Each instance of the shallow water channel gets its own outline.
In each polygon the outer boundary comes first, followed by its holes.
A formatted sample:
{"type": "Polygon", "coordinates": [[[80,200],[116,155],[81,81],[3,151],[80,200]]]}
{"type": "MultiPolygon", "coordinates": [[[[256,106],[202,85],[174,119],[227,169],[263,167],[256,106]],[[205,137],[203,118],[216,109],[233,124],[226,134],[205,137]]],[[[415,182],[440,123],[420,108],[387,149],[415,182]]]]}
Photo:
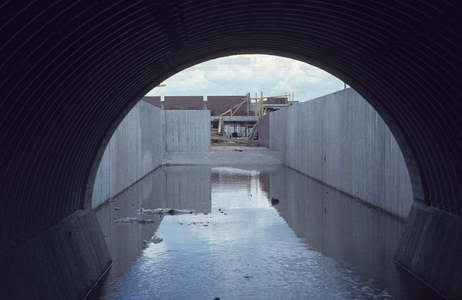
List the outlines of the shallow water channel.
{"type": "Polygon", "coordinates": [[[351,299],[428,299],[439,297],[432,290],[396,265],[392,259],[404,225],[402,221],[381,212],[290,169],[280,166],[247,168],[221,167],[171,167],[159,168],[106,205],[96,211],[114,262],[112,267],[87,299],[351,299]]]}

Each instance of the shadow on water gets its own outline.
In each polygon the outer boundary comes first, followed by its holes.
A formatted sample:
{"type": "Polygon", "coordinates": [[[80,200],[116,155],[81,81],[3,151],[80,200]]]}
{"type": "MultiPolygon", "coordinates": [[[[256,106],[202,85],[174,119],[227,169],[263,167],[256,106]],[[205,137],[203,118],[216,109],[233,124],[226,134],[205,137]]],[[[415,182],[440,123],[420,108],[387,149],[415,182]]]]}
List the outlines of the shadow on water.
{"type": "Polygon", "coordinates": [[[392,258],[404,225],[402,221],[378,211],[297,172],[281,166],[248,168],[172,167],[159,168],[96,212],[114,262],[113,266],[87,299],[215,299],[261,299],[265,298],[282,299],[372,298],[387,299],[423,299],[438,298],[438,294],[394,264],[392,258]],[[180,214],[146,213],[158,208],[175,208],[180,214]]]}

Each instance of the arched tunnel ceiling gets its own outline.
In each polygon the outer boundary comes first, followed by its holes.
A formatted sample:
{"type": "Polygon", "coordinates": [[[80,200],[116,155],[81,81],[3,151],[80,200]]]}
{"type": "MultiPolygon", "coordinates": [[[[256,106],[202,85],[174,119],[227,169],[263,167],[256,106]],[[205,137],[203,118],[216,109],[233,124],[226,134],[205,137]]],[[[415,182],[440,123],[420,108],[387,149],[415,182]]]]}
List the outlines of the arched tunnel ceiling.
{"type": "Polygon", "coordinates": [[[462,50],[461,1],[296,1],[206,1],[202,0],[182,1],[60,1],[2,1],[0,5],[0,115],[1,148],[0,175],[0,207],[1,253],[51,226],[83,206],[105,144],[120,120],[144,94],[167,77],[193,64],[229,54],[246,53],[261,53],[281,55],[302,60],[322,68],[345,81],[363,95],[379,112],[390,126],[404,153],[410,172],[416,199],[461,216],[462,141],[461,106],[462,50]]]}

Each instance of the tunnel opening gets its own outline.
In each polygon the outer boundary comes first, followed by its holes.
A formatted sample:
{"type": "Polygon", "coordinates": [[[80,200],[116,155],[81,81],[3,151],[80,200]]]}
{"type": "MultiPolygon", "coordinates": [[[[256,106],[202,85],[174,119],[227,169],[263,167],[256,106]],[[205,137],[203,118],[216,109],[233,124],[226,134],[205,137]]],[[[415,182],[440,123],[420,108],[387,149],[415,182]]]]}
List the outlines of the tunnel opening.
{"type": "MultiPolygon", "coordinates": [[[[193,104],[195,111],[204,110],[210,110],[210,114],[219,116],[219,114],[227,110],[229,105],[227,101],[234,104],[243,101],[240,105],[252,104],[253,100],[249,101],[245,104],[245,93],[241,90],[254,90],[261,86],[261,90],[266,90],[273,94],[281,94],[280,87],[291,81],[286,76],[292,73],[291,78],[297,81],[294,85],[296,89],[297,100],[301,98],[300,102],[312,101],[311,95],[316,99],[312,102],[330,101],[330,103],[341,102],[349,102],[342,106],[334,103],[335,108],[327,113],[331,115],[322,115],[325,108],[318,104],[305,110],[317,111],[309,115],[305,115],[301,118],[317,119],[311,123],[303,123],[307,120],[300,120],[299,125],[291,128],[283,128],[289,132],[298,132],[291,135],[291,140],[281,138],[283,144],[279,145],[274,137],[273,148],[283,148],[292,143],[297,143],[300,139],[297,135],[302,136],[306,133],[303,132],[305,126],[313,128],[324,127],[331,129],[324,129],[310,139],[317,139],[320,145],[327,141],[331,142],[327,148],[340,148],[341,144],[347,142],[347,139],[337,137],[345,134],[349,135],[351,130],[360,130],[362,132],[351,138],[364,143],[369,143],[363,147],[355,150],[349,149],[348,151],[352,152],[357,151],[369,159],[370,152],[380,152],[383,157],[390,147],[395,148],[397,141],[399,149],[392,150],[392,155],[399,156],[397,165],[390,164],[394,167],[398,166],[399,172],[404,174],[391,185],[399,186],[401,181],[407,181],[409,177],[406,169],[414,167],[408,164],[414,162],[412,156],[409,156],[409,148],[402,148],[402,144],[393,137],[403,137],[403,135],[396,126],[389,126],[382,117],[374,106],[369,107],[370,102],[353,90],[351,95],[334,95],[333,99],[329,99],[317,96],[336,91],[343,90],[348,86],[345,83],[321,69],[318,69],[301,61],[280,56],[252,54],[254,55],[239,55],[231,56],[224,58],[215,58],[206,62],[198,64],[193,67],[185,69],[177,75],[162,81],[158,88],[155,83],[150,85],[157,88],[155,88],[140,100],[151,104],[164,111],[179,110],[177,109],[187,110],[193,104]],[[223,91],[227,90],[230,91],[229,86],[229,77],[239,78],[234,83],[238,89],[232,90],[231,95],[222,96],[225,99],[218,99],[218,106],[211,100],[217,100],[220,96],[212,96],[210,101],[207,101],[210,95],[216,95],[220,93],[215,91],[217,85],[228,85],[223,91]],[[363,122],[371,121],[371,124],[363,125],[354,124],[355,128],[349,128],[344,132],[341,128],[347,128],[346,124],[351,123],[355,118],[354,113],[365,114],[369,114],[363,122]],[[384,134],[387,135],[387,146],[381,144],[376,150],[372,144],[379,141],[369,138],[379,133],[381,139],[385,139],[384,134]],[[263,77],[261,73],[265,73],[267,77],[272,77],[272,82],[267,79],[255,80],[257,84],[249,82],[251,78],[263,77]],[[186,83],[188,78],[194,80],[195,76],[199,77],[202,81],[199,85],[197,81],[190,84],[186,83]],[[324,120],[331,118],[339,118],[339,123],[330,124],[324,120]],[[404,156],[406,167],[402,167],[402,156],[404,156]],[[253,60],[254,64],[253,68],[246,64],[253,60]],[[342,111],[345,111],[349,116],[342,117],[342,111]],[[326,131],[331,130],[336,133],[329,135],[326,131]],[[319,84],[323,78],[327,85],[319,84]],[[211,75],[204,76],[204,72],[211,72],[211,75]],[[372,131],[368,131],[367,127],[374,127],[372,131]],[[226,75],[221,74],[225,69],[228,74],[226,75]],[[362,134],[370,139],[359,136],[362,134]],[[243,61],[235,64],[240,59],[243,61]],[[187,86],[192,86],[188,91],[187,86]],[[308,84],[310,81],[316,84],[308,84]],[[206,86],[212,86],[208,90],[206,86]],[[239,100],[232,98],[237,96],[239,100]],[[382,127],[376,130],[376,126],[382,127]],[[314,86],[316,91],[312,92],[314,86]],[[321,117],[315,115],[320,113],[321,117]],[[213,79],[206,79],[207,76],[213,79]],[[303,128],[300,131],[297,127],[303,128]],[[253,73],[249,72],[252,68],[253,73]],[[162,96],[153,96],[157,94],[162,96]],[[391,133],[392,137],[388,137],[391,133]]],[[[111,176],[110,173],[118,169],[134,169],[129,159],[130,153],[137,155],[135,159],[135,166],[142,165],[147,165],[134,172],[137,174],[130,174],[127,178],[115,179],[120,186],[113,184],[109,189],[105,188],[104,195],[98,195],[97,203],[101,204],[131,185],[165,162],[163,159],[167,152],[172,151],[178,151],[179,148],[171,147],[169,151],[165,141],[159,142],[160,140],[165,139],[165,133],[161,133],[166,130],[165,119],[159,122],[155,122],[144,126],[153,128],[158,127],[156,137],[157,141],[151,141],[149,146],[144,146],[138,145],[136,149],[130,149],[125,147],[126,158],[119,160],[123,163],[118,166],[114,157],[110,159],[113,162],[105,161],[111,166],[106,166],[106,175],[99,174],[99,184],[105,181],[104,177],[111,176]],[[158,157],[154,157],[155,155],[151,152],[159,152],[158,157]],[[145,148],[150,146],[153,150],[145,148]],[[137,153],[141,151],[145,154],[137,153]]],[[[317,170],[318,174],[314,174],[307,169],[312,168],[318,168],[332,169],[334,165],[328,166],[312,166],[296,167],[297,163],[291,162],[293,168],[331,185],[341,189],[357,198],[361,199],[370,197],[370,194],[354,192],[355,187],[344,187],[339,183],[342,179],[338,178],[333,180],[322,178],[321,171],[317,170]]],[[[345,159],[350,159],[355,162],[350,163],[349,169],[352,173],[354,168],[351,164],[357,164],[364,168],[359,157],[339,157],[343,154],[338,151],[327,153],[325,149],[319,149],[318,157],[311,157],[311,159],[325,162],[333,156],[335,161],[335,166],[340,166],[345,163],[345,159]]],[[[209,141],[207,137],[196,142],[203,143],[197,150],[195,145],[184,146],[180,152],[192,152],[211,151],[207,144],[209,141]]],[[[118,138],[120,146],[125,142],[121,141],[130,137],[126,134],[133,128],[139,132],[136,134],[146,134],[146,129],[141,128],[139,124],[132,124],[125,128],[122,136],[118,138]]],[[[412,190],[411,194],[415,194],[420,195],[422,187],[420,177],[415,175],[411,177],[412,190]]],[[[187,136],[197,134],[203,136],[204,132],[198,133],[192,131],[182,135],[174,132],[175,137],[169,136],[169,138],[174,139],[177,143],[182,139],[190,140],[197,137],[187,136]]],[[[380,164],[380,168],[388,168],[389,162],[383,158],[374,157],[372,161],[368,161],[369,164],[380,164]]],[[[89,178],[87,191],[93,191],[92,186],[95,184],[91,180],[97,177],[96,173],[101,171],[101,167],[98,169],[93,166],[92,174],[89,178]]],[[[391,212],[385,208],[384,210],[402,219],[406,219],[409,207],[402,212],[391,212]]],[[[260,97],[259,92],[255,98],[258,101],[249,110],[255,114],[258,109],[260,97]]],[[[284,92],[285,102],[289,108],[290,104],[290,93],[284,92]]],[[[385,196],[386,191],[381,190],[383,194],[380,198],[396,198],[395,194],[385,196]]],[[[172,135],[172,131],[184,131],[185,128],[172,127],[171,132],[166,134],[172,135]]],[[[203,122],[198,125],[192,121],[186,127],[197,126],[204,126],[203,122]]],[[[107,142],[100,147],[99,153],[102,153],[107,145],[107,142]]],[[[160,113],[155,113],[153,118],[163,118],[160,113]]],[[[134,141],[127,143],[131,145],[136,144],[135,136],[131,136],[134,141]]],[[[300,148],[296,152],[303,153],[308,148],[300,148]]],[[[288,154],[284,151],[279,151],[279,155],[287,156],[288,154]]],[[[139,111],[135,122],[139,122],[141,116],[139,111]]],[[[94,198],[93,193],[87,193],[87,198],[94,198]]],[[[370,177],[376,177],[378,174],[366,173],[370,177]]],[[[117,119],[120,119],[129,113],[124,110],[122,116],[117,119]]],[[[299,118],[296,115],[292,116],[288,116],[281,118],[299,118]]],[[[376,182],[377,187],[385,184],[382,182],[376,182]]],[[[408,197],[408,194],[405,201],[408,202],[413,196],[408,197]]],[[[393,169],[388,169],[382,172],[393,172],[393,169]]],[[[93,165],[100,165],[99,161],[95,161],[93,165]]],[[[302,140],[305,145],[310,142],[306,140],[302,140]]],[[[179,122],[172,119],[167,122],[179,122]]],[[[285,123],[285,121],[279,121],[279,125],[285,123]]],[[[202,115],[197,118],[208,118],[202,115]]],[[[98,206],[94,202],[91,207],[98,206]]],[[[241,114],[245,114],[245,109],[242,110],[241,114]]],[[[293,151],[290,155],[297,156],[293,151]]],[[[269,97],[264,99],[277,98],[278,97],[269,97]]],[[[382,205],[375,205],[383,209],[382,205]]],[[[279,136],[285,133],[278,132],[279,136]]],[[[202,128],[201,130],[207,131],[208,129],[202,128]]],[[[270,148],[268,142],[265,146],[270,148]]],[[[386,112],[381,112],[387,117],[386,112]]],[[[344,175],[344,180],[349,176],[344,175]]],[[[115,147],[111,151],[117,151],[115,147]]],[[[307,132],[312,129],[306,128],[307,132]]],[[[349,185],[356,184],[350,182],[349,185]]],[[[91,203],[87,199],[86,203],[91,203]]],[[[263,97],[263,91],[260,96],[263,97]]],[[[263,101],[261,107],[264,107],[263,101]]],[[[127,176],[124,170],[124,176],[127,176]]],[[[107,135],[111,135],[110,131],[107,135]]],[[[403,146],[407,146],[406,142],[403,146]]],[[[287,163],[287,159],[283,163],[287,163]]]]}
{"type": "MultiPolygon", "coordinates": [[[[120,192],[116,193],[117,197],[111,197],[110,200],[115,202],[115,204],[109,205],[101,205],[98,208],[99,214],[103,214],[101,218],[106,219],[104,222],[117,223],[116,227],[117,226],[124,228],[123,232],[124,231],[129,229],[126,229],[133,224],[133,226],[140,226],[143,228],[136,230],[142,232],[137,238],[140,240],[134,240],[130,239],[130,243],[133,245],[127,245],[127,242],[122,240],[122,235],[116,238],[117,242],[109,241],[111,239],[105,239],[110,247],[110,248],[114,248],[119,247],[123,249],[129,247],[132,255],[131,261],[137,261],[137,257],[141,251],[141,253],[146,253],[145,249],[150,245],[155,248],[157,244],[162,243],[162,240],[169,240],[168,236],[172,237],[176,235],[176,233],[167,231],[166,233],[164,229],[157,230],[159,225],[166,226],[168,225],[162,225],[162,219],[157,219],[158,216],[154,217],[150,213],[156,209],[160,209],[162,207],[172,207],[172,205],[166,204],[172,199],[176,198],[177,200],[172,202],[175,209],[177,209],[180,211],[194,211],[195,216],[203,214],[203,218],[208,218],[207,215],[212,213],[211,208],[204,210],[206,211],[191,209],[194,207],[181,202],[191,196],[199,199],[203,199],[205,195],[201,194],[197,198],[195,193],[202,188],[193,187],[194,192],[189,193],[181,190],[181,185],[188,186],[192,182],[200,177],[201,179],[211,175],[207,175],[207,171],[199,171],[200,176],[192,171],[188,171],[188,168],[194,168],[190,166],[185,166],[181,167],[177,166],[175,171],[171,171],[176,167],[167,165],[161,166],[153,172],[148,172],[148,176],[142,176],[140,180],[136,180],[136,184],[140,184],[146,186],[152,185],[155,186],[152,181],[154,177],[158,180],[162,182],[162,180],[167,187],[144,187],[148,191],[145,193],[149,194],[153,192],[153,190],[160,191],[163,189],[168,189],[169,184],[167,183],[170,172],[176,173],[181,179],[177,179],[177,183],[170,183],[170,186],[174,186],[175,191],[168,191],[163,195],[157,194],[157,192],[155,196],[147,197],[151,199],[154,198],[159,198],[161,203],[153,202],[157,204],[150,203],[148,204],[149,201],[143,200],[143,196],[135,196],[134,191],[130,191],[132,184],[131,184],[125,189],[120,192]],[[116,199],[121,195],[126,194],[128,195],[122,196],[127,199],[127,203],[123,204],[123,200],[116,199]],[[190,174],[193,173],[192,178],[194,179],[188,178],[186,174],[190,174]],[[142,204],[136,201],[137,197],[141,200],[142,204]],[[132,214],[128,213],[128,211],[134,212],[136,211],[138,213],[132,214]],[[159,172],[165,175],[153,175],[159,172]],[[159,233],[162,237],[157,236],[159,233]],[[184,173],[183,175],[179,175],[178,174],[184,173]],[[179,197],[183,200],[178,200],[179,197]],[[171,193],[170,196],[166,194],[171,193]],[[107,220],[109,215],[111,217],[107,220]],[[109,211],[114,210],[112,213],[109,211]]],[[[326,122],[321,122],[317,125],[325,127],[327,131],[331,130],[332,131],[340,130],[340,127],[346,127],[345,123],[350,119],[355,117],[356,113],[356,119],[358,114],[364,114],[366,113],[360,109],[366,106],[367,113],[372,115],[376,117],[371,117],[369,114],[366,119],[374,122],[370,124],[365,124],[365,127],[371,127],[378,126],[374,123],[379,119],[383,123],[382,127],[384,126],[387,131],[389,132],[388,128],[383,122],[372,107],[366,105],[366,101],[355,92],[351,90],[336,91],[338,92],[331,95],[336,95],[332,98],[327,97],[318,97],[318,99],[309,99],[315,106],[309,108],[308,110],[315,110],[319,114],[322,109],[329,110],[329,106],[322,106],[322,102],[328,102],[334,109],[328,113],[324,114],[323,117],[328,119],[335,117],[339,117],[338,113],[342,114],[345,113],[349,113],[348,118],[340,118],[340,122],[334,126],[330,125],[324,123],[326,122]],[[350,101],[349,105],[343,106],[336,106],[335,102],[342,102],[346,102],[350,101]],[[348,112],[346,108],[352,105],[348,112]]],[[[390,240],[395,241],[384,246],[388,251],[380,252],[385,256],[387,256],[388,263],[392,263],[392,256],[394,252],[402,230],[403,222],[402,222],[406,217],[409,209],[412,202],[412,195],[410,182],[407,186],[409,190],[406,199],[409,205],[403,215],[399,216],[395,213],[388,212],[389,215],[392,215],[401,221],[386,221],[394,224],[389,228],[395,228],[393,232],[397,233],[392,238],[383,236],[379,239],[383,239],[385,241],[390,240]]],[[[321,197],[330,196],[335,199],[335,195],[348,195],[344,201],[353,201],[357,203],[361,203],[367,208],[374,207],[378,209],[383,212],[387,212],[387,210],[382,208],[382,209],[378,206],[366,201],[364,201],[357,196],[353,196],[353,191],[346,191],[338,186],[335,186],[335,184],[328,184],[315,175],[310,178],[312,179],[310,180],[317,179],[317,182],[323,187],[319,187],[313,188],[316,190],[323,189],[322,195],[321,197]],[[321,184],[318,182],[322,182],[321,184]]],[[[308,232],[308,236],[307,236],[302,234],[302,238],[311,238],[311,241],[316,244],[315,248],[321,248],[328,253],[326,255],[329,257],[333,257],[343,259],[347,258],[347,261],[352,262],[351,258],[346,255],[342,254],[339,256],[330,251],[346,251],[345,253],[353,251],[347,247],[343,250],[336,250],[330,249],[329,251],[330,246],[326,247],[319,243],[320,237],[312,237],[308,232]]],[[[391,138],[394,145],[395,149],[401,157],[401,164],[405,174],[398,179],[410,181],[407,171],[404,160],[398,146],[390,133],[388,133],[388,138],[392,137],[391,138]]],[[[193,224],[194,225],[199,224],[208,227],[209,225],[207,220],[197,221],[192,220],[186,221],[176,220],[175,222],[181,225],[189,225],[193,224]]],[[[272,198],[276,199],[279,204],[279,199],[270,196],[269,190],[267,193],[266,198],[264,202],[269,206],[272,198]]],[[[331,161],[332,153],[326,154],[324,151],[319,160],[325,162],[328,156],[331,161]]],[[[425,292],[418,295],[431,295],[432,297],[439,296],[426,288],[425,292]]],[[[363,143],[365,143],[365,148],[369,147],[374,148],[371,152],[378,151],[368,141],[363,139],[363,143]]],[[[260,173],[261,177],[267,177],[276,176],[277,172],[272,174],[267,172],[260,173]]],[[[306,127],[310,127],[303,122],[306,121],[297,117],[300,121],[296,122],[298,126],[306,127]]],[[[340,244],[347,244],[350,243],[346,241],[344,235],[343,237],[341,233],[337,238],[344,241],[340,244]]],[[[379,144],[381,144],[376,147],[391,147],[383,141],[379,142],[375,140],[379,144]]],[[[339,168],[342,168],[343,163],[340,159],[340,161],[336,161],[335,165],[339,168]]],[[[292,220],[285,218],[287,223],[291,224],[290,228],[294,226],[294,220],[292,220]]],[[[329,145],[328,147],[333,147],[333,145],[337,145],[337,147],[343,143],[337,140],[335,143],[329,145]]],[[[350,226],[352,225],[340,225],[338,224],[332,227],[337,227],[336,230],[340,230],[341,227],[350,226]]],[[[354,233],[353,229],[349,230],[348,228],[347,232],[350,232],[351,235],[358,237],[357,233],[354,233]]],[[[297,150],[301,153],[308,152],[310,150],[301,148],[297,150]]],[[[322,208],[323,212],[327,214],[327,208],[324,203],[322,208]]],[[[326,139],[332,139],[332,135],[324,137],[322,135],[318,137],[326,139]]],[[[112,249],[112,252],[119,253],[115,256],[120,256],[120,250],[112,249]]],[[[368,269],[365,267],[368,263],[364,261],[358,265],[362,265],[362,267],[368,269]]],[[[306,185],[308,184],[306,183],[297,183],[294,187],[306,185]]],[[[249,279],[254,277],[251,275],[243,275],[245,279],[249,279]],[[249,276],[248,278],[244,276],[249,276]]],[[[224,213],[225,209],[220,208],[216,213],[224,213]]],[[[128,266],[125,262],[121,268],[127,270],[128,266]]],[[[302,173],[299,168],[294,167],[291,169],[302,173]]],[[[124,273],[118,268],[113,272],[118,273],[124,273]]],[[[112,226],[108,224],[102,225],[104,229],[112,226]]],[[[174,247],[167,251],[180,251],[174,247]]],[[[303,197],[299,195],[297,196],[292,195],[292,197],[299,199],[303,197]]],[[[395,274],[391,277],[396,276],[401,277],[406,275],[399,274],[395,274]]],[[[275,181],[282,181],[280,180],[286,176],[284,175],[279,175],[280,179],[275,181]]],[[[326,241],[326,243],[336,243],[334,238],[334,240],[326,241]]],[[[367,132],[368,135],[374,135],[374,131],[370,131],[372,132],[367,132]]],[[[285,214],[286,213],[285,209],[277,212],[285,214]]],[[[198,105],[196,110],[200,110],[202,107],[202,105],[198,105]]],[[[382,165],[379,167],[384,167],[388,163],[382,162],[382,165]]],[[[285,140],[285,143],[291,144],[291,140],[285,140]]],[[[284,171],[284,174],[290,173],[295,171],[284,171]]],[[[195,95],[196,93],[188,91],[188,95],[189,94],[195,95]]],[[[335,135],[341,135],[345,134],[344,132],[340,132],[335,135]]],[[[107,234],[113,237],[118,234],[111,233],[113,234],[107,234]]],[[[167,87],[169,84],[168,80],[164,82],[167,87]]],[[[245,223],[245,220],[241,220],[237,223],[245,223]]],[[[120,230],[114,229],[109,232],[121,231],[120,230]]],[[[129,276],[136,277],[137,275],[133,273],[129,276]]],[[[113,172],[115,171],[115,168],[108,168],[113,172]]],[[[387,295],[385,291],[380,291],[383,292],[382,296],[387,295]]],[[[412,282],[412,279],[407,278],[408,282],[412,282]]],[[[379,233],[387,235],[386,231],[379,233]]],[[[184,241],[189,239],[187,237],[183,237],[184,241]]],[[[104,292],[107,298],[108,290],[104,292]]],[[[352,142],[354,143],[358,143],[359,139],[352,142]]],[[[212,178],[216,176],[212,171],[212,178]]],[[[129,235],[134,236],[138,234],[133,233],[129,235]]],[[[380,152],[385,152],[385,149],[381,149],[380,152]]],[[[308,199],[300,202],[306,202],[310,200],[308,199]]],[[[332,232],[328,233],[325,235],[332,235],[332,232]]],[[[288,118],[288,116],[286,115],[281,118],[288,118]]],[[[128,126],[125,130],[129,130],[130,126],[128,126]]],[[[170,224],[173,221],[165,221],[170,224]]],[[[143,281],[142,276],[138,280],[143,281]]],[[[359,247],[366,248],[366,246],[364,245],[359,247]]],[[[118,275],[111,275],[113,278],[118,275]]],[[[189,96],[185,96],[186,101],[189,96]]],[[[325,143],[321,139],[320,143],[325,143]]],[[[278,192],[283,194],[288,192],[278,192]]],[[[296,218],[304,219],[300,216],[296,218]]],[[[368,232],[369,235],[375,233],[368,232]]],[[[263,269],[264,267],[263,265],[259,266],[263,269]]],[[[389,266],[382,268],[388,269],[389,266]]],[[[129,165],[133,167],[134,163],[129,165]]],[[[126,174],[127,170],[122,172],[126,174]]],[[[264,179],[261,184],[264,185],[264,179]]],[[[91,297],[100,297],[94,295],[91,297]]],[[[129,142],[129,144],[133,144],[133,142],[129,142]]],[[[364,152],[364,150],[360,150],[360,152],[364,152]]],[[[303,179],[305,181],[311,179],[303,179]]],[[[315,183],[310,183],[308,185],[311,185],[315,183]]],[[[357,242],[353,242],[353,244],[357,244],[357,242]]],[[[112,282],[112,278],[108,281],[112,282]]],[[[395,291],[392,293],[400,293],[395,291]]],[[[287,109],[291,108],[288,105],[287,109]]],[[[299,110],[302,110],[301,105],[299,110]]],[[[194,167],[197,168],[201,168],[198,166],[194,167]]],[[[276,186],[276,185],[273,181],[273,185],[276,186]]],[[[303,191],[298,193],[303,194],[303,191]]],[[[213,208],[212,204],[209,206],[213,208]]],[[[122,277],[124,275],[118,274],[122,277]]],[[[249,153],[243,152],[248,155],[249,153]]],[[[152,253],[147,256],[153,255],[152,253]]],[[[386,281],[390,280],[389,277],[386,281]]],[[[190,104],[186,104],[187,107],[190,104]]],[[[310,117],[314,117],[311,114],[310,117]]],[[[133,149],[129,150],[133,152],[133,149]]],[[[110,151],[118,152],[114,150],[110,151]]],[[[346,153],[349,150],[345,150],[346,153]]],[[[368,184],[374,184],[369,182],[368,184]]],[[[249,186],[249,192],[251,189],[249,186]]],[[[134,190],[138,190],[135,187],[134,190]]],[[[205,196],[206,198],[211,196],[205,196]]],[[[275,196],[281,199],[281,197],[275,196]]],[[[312,196],[314,197],[318,197],[320,196],[312,196]]],[[[294,212],[288,214],[294,214],[294,212]]],[[[163,255],[158,253],[157,255],[163,255]]],[[[145,254],[141,254],[142,257],[145,254]]],[[[107,289],[113,289],[112,287],[107,289]]],[[[416,294],[416,291],[412,292],[416,294]]],[[[271,116],[272,113],[268,114],[271,116]]],[[[198,165],[201,164],[199,161],[198,165]]],[[[210,128],[205,128],[208,130],[210,128]]],[[[360,166],[363,168],[365,166],[360,166]]],[[[377,189],[379,187],[374,187],[377,189]]],[[[331,208],[329,206],[329,211],[331,208]]],[[[99,181],[103,182],[104,180],[99,181]]],[[[364,237],[359,238],[363,239],[364,237]]],[[[275,188],[276,190],[279,188],[275,188]]],[[[392,288],[395,289],[396,287],[392,288]]]]}

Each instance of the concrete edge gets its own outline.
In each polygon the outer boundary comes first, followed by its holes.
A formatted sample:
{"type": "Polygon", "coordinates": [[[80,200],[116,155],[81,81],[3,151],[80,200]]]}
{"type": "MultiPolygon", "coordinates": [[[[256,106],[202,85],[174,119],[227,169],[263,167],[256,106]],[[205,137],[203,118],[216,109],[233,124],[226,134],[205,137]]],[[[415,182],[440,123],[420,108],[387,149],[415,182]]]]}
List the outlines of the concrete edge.
{"type": "Polygon", "coordinates": [[[418,202],[414,202],[412,206],[402,234],[400,242],[394,256],[395,261],[424,282],[446,297],[451,298],[462,298],[462,238],[462,219],[418,202]]]}
{"type": "Polygon", "coordinates": [[[138,183],[143,180],[151,174],[160,168],[162,168],[163,164],[161,164],[148,173],[137,180],[119,192],[112,196],[103,200],[101,203],[96,206],[92,208],[95,212],[96,211],[100,209],[106,205],[114,199],[118,197],[125,192],[138,183]]]}
{"type": "Polygon", "coordinates": [[[83,299],[112,264],[111,258],[100,227],[93,209],[88,209],[84,211],[80,210],[63,220],[53,227],[0,257],[1,278],[0,283],[0,292],[2,299],[65,299],[83,299]]]}
{"type": "Polygon", "coordinates": [[[291,167],[285,165],[283,166],[291,170],[309,178],[312,180],[317,182],[341,194],[346,196],[359,203],[368,207],[376,210],[380,212],[396,219],[402,222],[406,222],[406,219],[405,219],[386,210],[367,201],[354,196],[342,190],[337,188],[334,186],[330,185],[323,181],[311,176],[291,167]]]}
{"type": "Polygon", "coordinates": [[[257,166],[262,165],[282,165],[282,163],[276,152],[267,148],[261,147],[253,147],[249,148],[240,146],[235,146],[228,148],[220,148],[205,152],[166,152],[162,164],[163,166],[176,165],[205,165],[223,166],[234,165],[253,165],[257,166]]]}

